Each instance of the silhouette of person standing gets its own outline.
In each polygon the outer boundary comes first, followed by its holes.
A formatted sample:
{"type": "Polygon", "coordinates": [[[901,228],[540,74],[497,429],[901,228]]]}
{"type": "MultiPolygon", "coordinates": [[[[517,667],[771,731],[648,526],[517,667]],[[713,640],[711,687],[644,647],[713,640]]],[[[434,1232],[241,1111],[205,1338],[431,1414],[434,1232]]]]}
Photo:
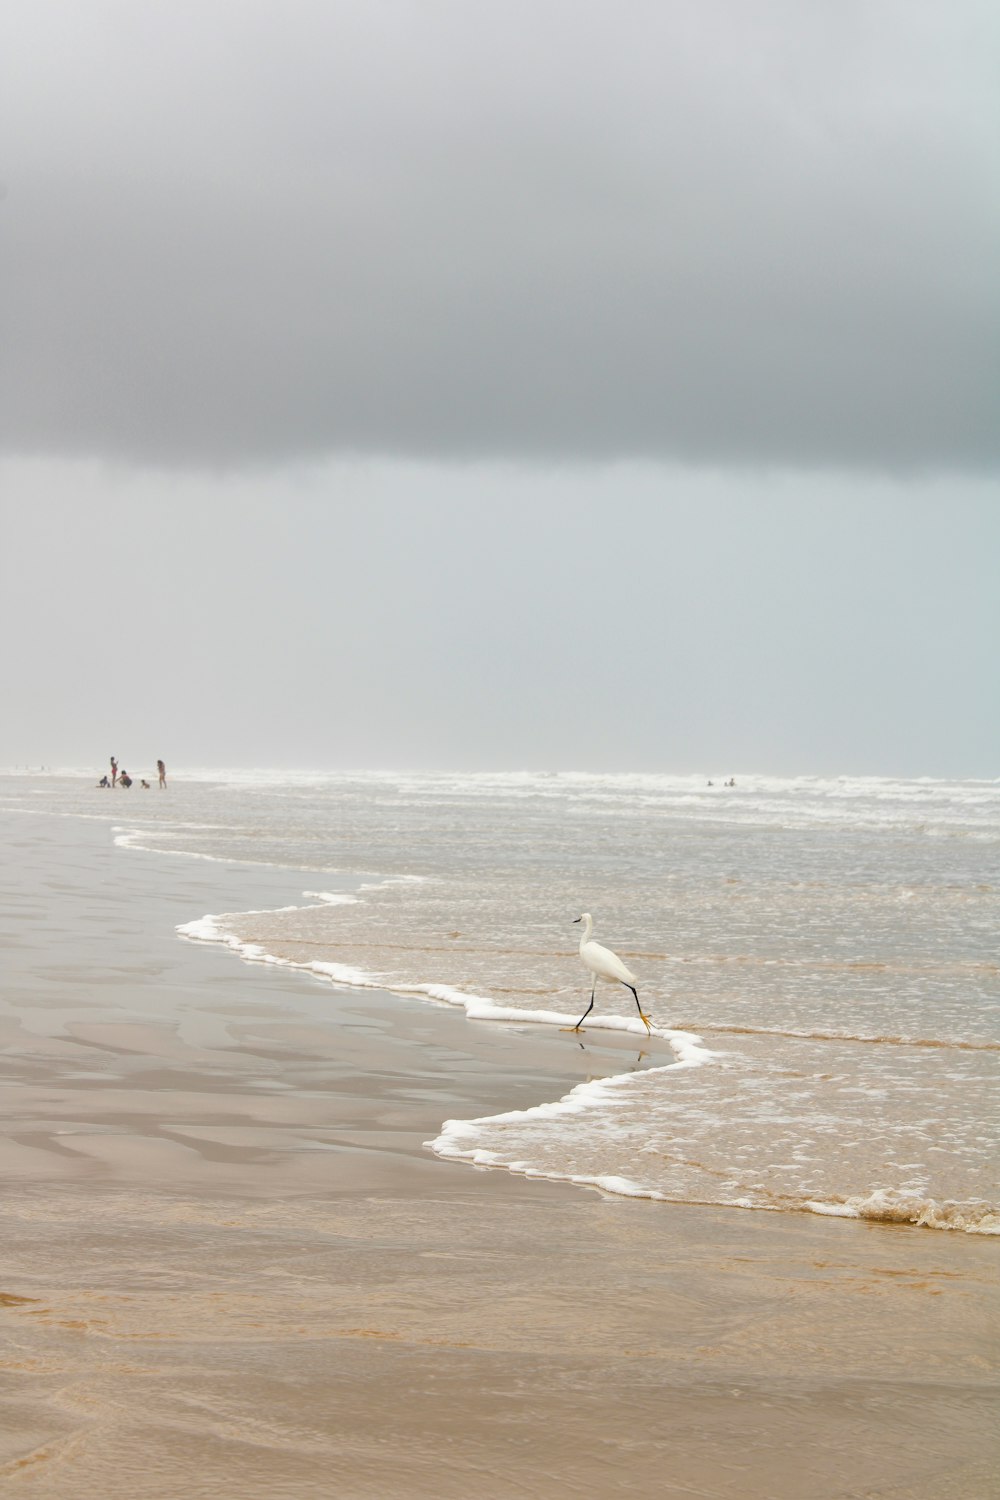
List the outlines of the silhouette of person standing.
{"type": "Polygon", "coordinates": [[[165,764],[162,759],[157,759],[157,768],[160,788],[165,789],[167,784],[166,779],[166,773],[165,764]]]}
{"type": "Polygon", "coordinates": [[[111,785],[113,789],[117,783],[118,775],[118,765],[116,757],[112,756],[110,757],[111,779],[111,785]]]}

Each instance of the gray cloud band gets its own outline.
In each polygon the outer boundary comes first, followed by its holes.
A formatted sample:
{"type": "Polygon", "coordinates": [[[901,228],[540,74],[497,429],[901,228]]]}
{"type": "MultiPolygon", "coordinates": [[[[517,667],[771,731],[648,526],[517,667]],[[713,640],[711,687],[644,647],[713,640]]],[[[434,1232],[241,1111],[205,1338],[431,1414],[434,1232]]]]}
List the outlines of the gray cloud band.
{"type": "Polygon", "coordinates": [[[9,294],[0,357],[0,442],[8,452],[97,453],[168,465],[267,463],[334,452],[533,459],[643,458],[732,464],[987,469],[1000,462],[996,408],[1000,286],[987,145],[996,108],[968,26],[981,7],[884,6],[863,35],[851,27],[851,6],[821,20],[779,3],[756,8],[753,27],[737,4],[638,6],[628,27],[607,5],[397,7],[391,32],[358,6],[247,7],[234,51],[232,12],[210,6],[193,53],[192,12],[137,19],[124,43],[64,6],[21,8],[19,72],[8,81],[6,195],[0,206],[0,267],[9,294]],[[76,38],[62,65],[49,51],[53,9],[76,38]]]}

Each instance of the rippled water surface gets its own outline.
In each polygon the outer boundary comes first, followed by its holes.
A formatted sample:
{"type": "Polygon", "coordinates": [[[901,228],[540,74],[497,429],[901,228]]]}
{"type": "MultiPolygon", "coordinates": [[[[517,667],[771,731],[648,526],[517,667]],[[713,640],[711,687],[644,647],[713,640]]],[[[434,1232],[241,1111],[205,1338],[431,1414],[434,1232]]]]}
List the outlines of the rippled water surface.
{"type": "MultiPolygon", "coordinates": [[[[540,1100],[537,1111],[446,1126],[435,1146],[445,1154],[675,1200],[880,1217],[980,1232],[1000,1232],[994,1083],[1000,1051],[999,897],[1000,783],[742,778],[735,789],[669,776],[505,775],[280,775],[208,772],[173,782],[168,792],[100,792],[79,778],[0,785],[2,800],[114,820],[119,842],[176,856],[245,860],[303,870],[301,908],[220,915],[192,935],[228,940],[247,955],[312,965],[335,980],[416,991],[502,1024],[574,1022],[590,998],[571,919],[592,911],[597,939],[616,949],[634,971],[657,1034],[648,1044],[638,1030],[623,1078],[584,1085],[565,1100],[540,1100]]],[[[639,1024],[629,992],[598,988],[595,1024],[639,1024]]]]}

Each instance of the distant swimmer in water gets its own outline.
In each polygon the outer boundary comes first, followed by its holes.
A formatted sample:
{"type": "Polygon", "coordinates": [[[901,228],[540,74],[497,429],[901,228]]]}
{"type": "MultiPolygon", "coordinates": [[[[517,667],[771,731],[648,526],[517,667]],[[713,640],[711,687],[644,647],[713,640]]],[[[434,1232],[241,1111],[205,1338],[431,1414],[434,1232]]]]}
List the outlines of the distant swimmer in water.
{"type": "Polygon", "coordinates": [[[166,777],[166,770],[164,761],[158,758],[157,762],[158,782],[159,788],[163,789],[167,786],[166,777]]]}

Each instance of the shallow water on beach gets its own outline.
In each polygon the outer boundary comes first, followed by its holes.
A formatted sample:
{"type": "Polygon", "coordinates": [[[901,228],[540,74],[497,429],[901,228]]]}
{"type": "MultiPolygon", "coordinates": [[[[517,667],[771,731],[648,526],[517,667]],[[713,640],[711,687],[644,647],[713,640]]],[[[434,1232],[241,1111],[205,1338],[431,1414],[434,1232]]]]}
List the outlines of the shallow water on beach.
{"type": "Polygon", "coordinates": [[[114,820],[119,844],[181,856],[243,861],[303,871],[301,905],[280,910],[221,914],[189,926],[187,935],[228,942],[246,957],[300,964],[336,982],[414,992],[503,1026],[573,1024],[590,999],[572,918],[589,909],[598,939],[617,950],[635,973],[655,1034],[647,1040],[629,991],[602,985],[577,1047],[615,1027],[635,1033],[628,1071],[512,1114],[446,1123],[434,1144],[440,1154],[672,1201],[865,1217],[984,1233],[1000,1233],[994,1086],[1000,1052],[1000,972],[994,939],[1000,923],[1000,783],[742,778],[737,788],[707,787],[703,778],[566,774],[292,774],[239,772],[172,781],[169,791],[102,793],[78,778],[0,780],[0,805],[114,820]]]}

